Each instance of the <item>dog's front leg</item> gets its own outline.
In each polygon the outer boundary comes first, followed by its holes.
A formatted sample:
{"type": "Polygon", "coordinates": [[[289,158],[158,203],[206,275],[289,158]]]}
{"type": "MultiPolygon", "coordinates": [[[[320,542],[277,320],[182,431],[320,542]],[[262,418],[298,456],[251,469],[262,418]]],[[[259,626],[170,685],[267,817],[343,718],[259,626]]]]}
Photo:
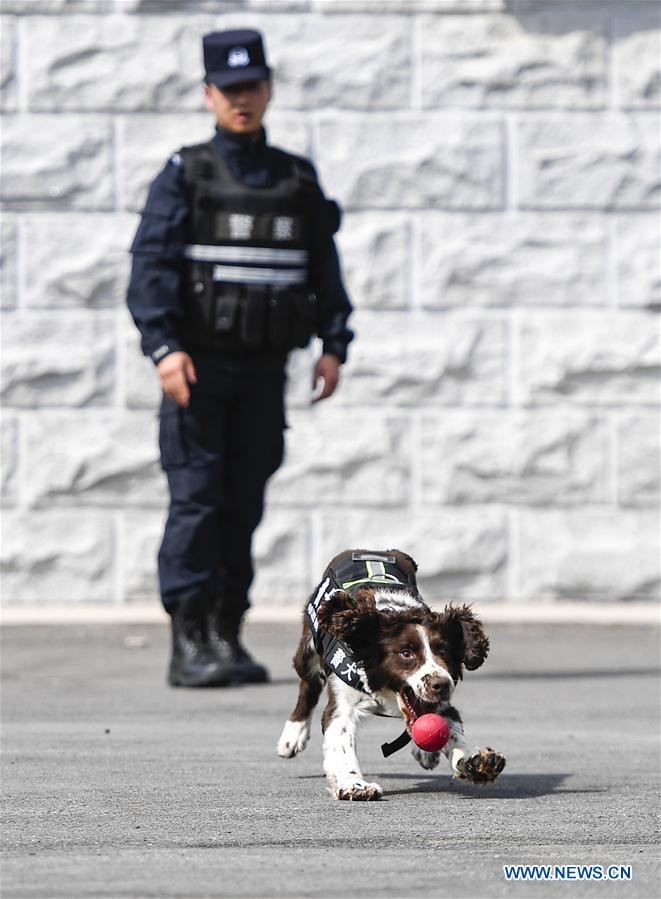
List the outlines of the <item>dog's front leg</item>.
{"type": "Polygon", "coordinates": [[[450,738],[443,750],[451,765],[455,776],[460,779],[466,779],[473,783],[485,783],[494,781],[505,767],[505,757],[489,747],[470,751],[465,740],[463,725],[460,719],[450,721],[451,733],[450,738]]]}
{"type": "Polygon", "coordinates": [[[362,696],[333,675],[329,678],[329,702],[323,714],[322,725],[324,736],[323,750],[324,768],[333,797],[342,800],[365,801],[381,799],[383,791],[379,784],[366,782],[363,778],[356,753],[356,733],[361,714],[358,706],[362,696]]]}

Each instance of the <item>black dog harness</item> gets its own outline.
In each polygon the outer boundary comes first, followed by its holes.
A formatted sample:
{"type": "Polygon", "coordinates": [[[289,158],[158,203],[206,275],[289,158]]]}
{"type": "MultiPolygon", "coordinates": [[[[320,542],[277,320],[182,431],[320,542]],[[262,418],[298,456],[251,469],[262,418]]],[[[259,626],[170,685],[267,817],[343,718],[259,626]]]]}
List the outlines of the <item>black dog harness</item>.
{"type": "MultiPolygon", "coordinates": [[[[306,615],[311,627],[317,652],[339,679],[352,688],[372,696],[364,668],[355,659],[346,642],[319,629],[317,610],[337,592],[342,591],[352,594],[362,587],[385,587],[390,590],[406,590],[418,595],[414,578],[398,564],[395,555],[354,552],[334,568],[329,566],[314,598],[307,604],[306,615]]],[[[382,751],[385,758],[409,743],[411,738],[406,729],[394,742],[382,744],[382,751]]]]}

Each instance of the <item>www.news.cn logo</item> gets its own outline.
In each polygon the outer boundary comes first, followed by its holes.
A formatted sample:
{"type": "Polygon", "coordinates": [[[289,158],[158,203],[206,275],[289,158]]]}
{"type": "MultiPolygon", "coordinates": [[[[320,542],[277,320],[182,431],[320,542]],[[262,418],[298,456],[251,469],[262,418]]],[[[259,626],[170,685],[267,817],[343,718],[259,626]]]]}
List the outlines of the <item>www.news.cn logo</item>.
{"type": "Polygon", "coordinates": [[[630,881],[632,877],[632,865],[627,865],[503,865],[503,873],[507,881],[556,880],[593,880],[630,881]]]}

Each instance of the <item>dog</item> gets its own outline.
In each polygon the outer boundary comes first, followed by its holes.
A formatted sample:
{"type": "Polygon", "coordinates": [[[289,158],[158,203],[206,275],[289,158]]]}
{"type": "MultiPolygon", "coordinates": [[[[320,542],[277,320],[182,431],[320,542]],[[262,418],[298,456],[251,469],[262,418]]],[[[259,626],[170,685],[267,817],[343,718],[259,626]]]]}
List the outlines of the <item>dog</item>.
{"type": "MultiPolygon", "coordinates": [[[[504,756],[490,748],[468,750],[460,714],[450,701],[464,670],[475,670],[485,662],[490,645],[481,623],[469,607],[448,605],[442,613],[433,612],[423,601],[417,589],[415,560],[402,551],[345,550],[330,562],[305,608],[302,637],[292,663],[300,679],[298,700],[280,736],[277,748],[279,756],[290,759],[304,750],[309,739],[312,714],[324,686],[328,686],[329,700],[322,717],[323,763],[332,796],[339,800],[368,801],[381,799],[384,792],[378,783],[364,781],[356,754],[356,732],[361,719],[368,714],[402,717],[406,729],[399,739],[382,747],[385,756],[410,742],[412,725],[420,715],[431,712],[442,715],[450,726],[450,739],[442,751],[449,761],[455,777],[478,785],[494,781],[506,765],[504,756]]],[[[426,752],[414,745],[413,756],[425,770],[438,766],[441,752],[426,752]]]]}

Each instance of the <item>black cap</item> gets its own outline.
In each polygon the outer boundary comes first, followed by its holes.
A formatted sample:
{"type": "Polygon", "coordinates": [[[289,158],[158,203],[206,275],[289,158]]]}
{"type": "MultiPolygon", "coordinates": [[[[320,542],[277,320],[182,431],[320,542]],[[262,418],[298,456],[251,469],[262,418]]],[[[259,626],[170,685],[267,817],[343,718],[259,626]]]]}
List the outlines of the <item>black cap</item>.
{"type": "Polygon", "coordinates": [[[222,88],[229,85],[247,81],[262,80],[269,80],[271,71],[266,62],[262,36],[258,31],[251,29],[242,29],[208,33],[203,38],[203,49],[206,80],[222,88]]]}

